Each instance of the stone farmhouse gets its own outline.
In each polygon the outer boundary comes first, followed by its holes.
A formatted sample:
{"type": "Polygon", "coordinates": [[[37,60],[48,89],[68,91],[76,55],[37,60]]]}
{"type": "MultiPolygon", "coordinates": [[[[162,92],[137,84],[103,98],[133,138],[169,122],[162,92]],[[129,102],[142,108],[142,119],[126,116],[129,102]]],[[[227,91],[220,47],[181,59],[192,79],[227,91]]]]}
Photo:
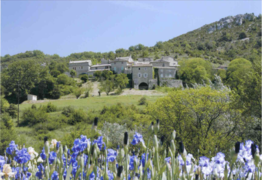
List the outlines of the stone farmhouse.
{"type": "MultiPolygon", "coordinates": [[[[110,60],[102,59],[100,64],[92,65],[92,60],[69,61],[69,71],[73,69],[77,72],[77,75],[85,74],[89,75],[93,75],[97,71],[110,70],[117,74],[124,73],[128,75],[132,78],[132,84],[135,89],[152,89],[158,85],[159,86],[178,87],[182,86],[182,81],[177,79],[176,78],[176,74],[178,66],[178,62],[171,57],[167,56],[164,56],[160,59],[155,60],[155,61],[151,58],[140,58],[136,61],[133,60],[131,56],[127,57],[118,57],[114,60],[110,60]]],[[[69,72],[66,73],[69,75],[69,72]]]]}

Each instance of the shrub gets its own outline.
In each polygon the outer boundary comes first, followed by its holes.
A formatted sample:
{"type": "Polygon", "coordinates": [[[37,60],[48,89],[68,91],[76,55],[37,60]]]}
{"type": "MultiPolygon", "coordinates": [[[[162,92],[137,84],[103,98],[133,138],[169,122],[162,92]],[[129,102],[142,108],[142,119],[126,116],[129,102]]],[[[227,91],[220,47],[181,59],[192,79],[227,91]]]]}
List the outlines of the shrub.
{"type": "Polygon", "coordinates": [[[88,75],[86,74],[84,74],[80,76],[80,78],[83,82],[87,82],[88,78],[88,75]]]}
{"type": "Polygon", "coordinates": [[[246,33],[245,32],[241,32],[239,35],[239,39],[243,39],[247,37],[246,33]]]}
{"type": "Polygon", "coordinates": [[[76,89],[75,88],[74,95],[75,95],[77,99],[82,95],[83,90],[80,88],[76,89]]]}
{"type": "Polygon", "coordinates": [[[70,84],[71,79],[65,74],[60,74],[57,78],[57,83],[60,84],[66,85],[70,84]]]}
{"type": "Polygon", "coordinates": [[[147,99],[144,97],[142,97],[139,101],[139,105],[146,105],[147,103],[147,99]]]}
{"type": "Polygon", "coordinates": [[[46,111],[47,113],[51,112],[55,112],[57,109],[57,107],[49,102],[47,105],[46,111]]]}
{"type": "Polygon", "coordinates": [[[68,120],[68,123],[72,125],[76,124],[77,123],[85,121],[87,118],[87,116],[85,112],[81,109],[77,110],[75,110],[70,116],[68,120]]]}
{"type": "Polygon", "coordinates": [[[42,123],[42,124],[48,120],[48,114],[44,111],[40,109],[38,109],[38,110],[29,108],[25,110],[24,111],[22,115],[22,120],[21,125],[28,126],[32,126],[38,123],[42,123]]]}
{"type": "Polygon", "coordinates": [[[15,105],[14,104],[10,104],[9,109],[8,107],[8,111],[9,115],[13,118],[16,118],[17,116],[17,109],[15,105]]]}
{"type": "Polygon", "coordinates": [[[10,106],[8,102],[5,98],[1,97],[1,113],[6,112],[9,107],[10,106]]]}
{"type": "Polygon", "coordinates": [[[66,106],[68,107],[64,107],[62,111],[62,114],[66,116],[67,117],[69,117],[73,112],[74,114],[75,110],[72,106],[66,106]]]}
{"type": "Polygon", "coordinates": [[[37,109],[36,105],[34,103],[31,107],[31,109],[37,109]]]}

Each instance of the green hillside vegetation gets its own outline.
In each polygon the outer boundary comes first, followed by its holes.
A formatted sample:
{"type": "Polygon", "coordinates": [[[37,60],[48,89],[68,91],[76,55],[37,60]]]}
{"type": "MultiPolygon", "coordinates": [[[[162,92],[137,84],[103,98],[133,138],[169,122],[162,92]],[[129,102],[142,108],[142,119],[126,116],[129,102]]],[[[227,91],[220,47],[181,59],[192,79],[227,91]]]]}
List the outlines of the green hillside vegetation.
{"type": "Polygon", "coordinates": [[[11,63],[18,60],[35,60],[40,63],[46,62],[49,63],[53,60],[60,62],[69,62],[69,60],[76,60],[91,59],[94,64],[99,63],[102,58],[110,59],[112,60],[116,57],[132,55],[133,59],[136,59],[140,57],[152,57],[156,60],[162,56],[171,56],[178,60],[182,60],[189,57],[201,57],[216,64],[222,64],[228,61],[230,61],[238,57],[242,57],[253,61],[260,58],[261,52],[261,14],[259,16],[251,20],[244,20],[242,25],[233,25],[231,28],[225,27],[212,33],[208,33],[208,28],[215,25],[217,22],[212,23],[164,42],[159,41],[153,47],[148,47],[141,44],[131,46],[127,49],[122,48],[109,52],[104,53],[96,52],[90,52],[73,53],[66,57],[60,57],[58,54],[50,55],[45,54],[40,50],[28,51],[11,56],[7,54],[1,58],[3,67],[7,67],[11,63]],[[246,38],[249,38],[249,40],[242,41],[246,38]]]}

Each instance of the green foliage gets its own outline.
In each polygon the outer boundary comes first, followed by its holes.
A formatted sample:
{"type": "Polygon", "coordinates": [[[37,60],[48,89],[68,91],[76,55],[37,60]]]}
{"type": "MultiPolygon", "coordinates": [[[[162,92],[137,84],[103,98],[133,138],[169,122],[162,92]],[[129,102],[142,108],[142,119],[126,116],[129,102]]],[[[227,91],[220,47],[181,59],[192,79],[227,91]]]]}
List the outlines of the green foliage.
{"type": "Polygon", "coordinates": [[[16,118],[17,116],[17,111],[18,111],[16,106],[14,104],[10,104],[10,105],[7,111],[8,111],[9,115],[13,118],[16,118]]]}
{"type": "Polygon", "coordinates": [[[203,59],[199,58],[194,58],[192,59],[187,60],[183,61],[180,61],[180,66],[178,72],[179,78],[185,83],[189,85],[191,85],[195,83],[204,83],[202,82],[208,83],[208,81],[211,77],[211,71],[212,69],[211,64],[203,59]]]}
{"type": "Polygon", "coordinates": [[[42,124],[48,121],[48,115],[45,111],[41,110],[33,109],[29,108],[25,110],[24,109],[22,116],[22,120],[21,125],[24,126],[31,126],[29,127],[36,125],[37,123],[41,123],[42,124]]]}
{"type": "Polygon", "coordinates": [[[82,88],[78,88],[73,91],[75,92],[73,92],[77,99],[82,95],[83,91],[83,89],[82,88]]]}
{"type": "Polygon", "coordinates": [[[109,93],[115,90],[115,85],[114,80],[110,80],[108,79],[103,81],[102,81],[99,86],[100,93],[101,92],[105,92],[108,96],[109,94],[109,93]]]}
{"type": "Polygon", "coordinates": [[[95,72],[94,72],[93,76],[94,76],[96,80],[100,80],[101,79],[102,73],[101,71],[97,71],[95,72]]]}
{"type": "Polygon", "coordinates": [[[138,104],[141,105],[147,105],[147,101],[146,97],[142,97],[139,101],[138,104]]]}
{"type": "Polygon", "coordinates": [[[103,70],[100,76],[98,74],[97,79],[103,78],[104,79],[110,79],[112,77],[113,73],[112,71],[107,70],[103,70]]]}
{"type": "Polygon", "coordinates": [[[252,70],[252,63],[249,61],[243,58],[237,58],[230,62],[230,63],[227,70],[227,84],[233,89],[238,88],[242,81],[247,81],[247,74],[251,72],[252,70]]]}
{"type": "Polygon", "coordinates": [[[64,107],[62,111],[62,114],[66,116],[67,117],[69,117],[73,112],[74,114],[75,110],[72,106],[66,106],[68,107],[64,107]]]}
{"type": "Polygon", "coordinates": [[[219,69],[217,74],[221,77],[222,80],[225,80],[226,78],[226,70],[224,69],[219,69]]]}
{"type": "Polygon", "coordinates": [[[87,120],[87,114],[81,109],[77,110],[76,110],[72,112],[68,120],[68,123],[72,125],[77,124],[75,123],[83,122],[87,120]]]}
{"type": "Polygon", "coordinates": [[[201,87],[203,88],[179,90],[170,92],[166,97],[160,99],[154,104],[148,106],[147,111],[154,119],[160,119],[161,125],[161,135],[166,135],[167,138],[175,128],[177,132],[177,136],[181,138],[191,152],[196,153],[199,149],[203,154],[207,154],[211,151],[213,154],[216,146],[219,151],[230,148],[232,144],[239,139],[239,135],[235,133],[237,129],[239,130],[244,123],[240,112],[231,110],[230,103],[228,100],[228,91],[214,90],[208,87],[201,87]]]}
{"type": "Polygon", "coordinates": [[[5,88],[6,89],[6,93],[16,95],[18,95],[18,91],[19,90],[20,97],[24,97],[29,93],[31,89],[35,87],[35,85],[39,78],[39,64],[38,64],[33,61],[29,60],[27,61],[16,61],[13,63],[9,65],[8,69],[5,69],[2,73],[2,84],[5,88]],[[18,81],[20,85],[18,89],[18,81]]]}
{"type": "Polygon", "coordinates": [[[7,111],[10,105],[7,100],[3,97],[1,95],[1,113],[3,113],[7,111]]]}
{"type": "Polygon", "coordinates": [[[80,74],[80,78],[83,82],[87,82],[89,77],[88,76],[87,74],[82,74],[81,76],[80,74]]]}
{"type": "Polygon", "coordinates": [[[44,111],[48,113],[57,111],[57,107],[53,104],[50,102],[45,106],[43,106],[40,108],[39,109],[44,111]]]}
{"type": "Polygon", "coordinates": [[[69,85],[71,81],[71,79],[65,74],[60,74],[57,78],[57,82],[58,84],[69,85]]]}
{"type": "Polygon", "coordinates": [[[122,73],[120,74],[118,74],[115,78],[115,83],[117,87],[121,89],[121,90],[125,88],[129,82],[129,80],[126,74],[122,73]]]}
{"type": "Polygon", "coordinates": [[[243,39],[248,37],[247,36],[245,32],[241,32],[239,35],[239,39],[243,39]]]}
{"type": "Polygon", "coordinates": [[[144,52],[143,50],[142,57],[144,58],[149,56],[149,53],[146,49],[144,52]]]}
{"type": "Polygon", "coordinates": [[[5,113],[1,115],[0,120],[0,153],[3,154],[4,154],[5,151],[9,144],[12,140],[16,140],[17,139],[17,135],[15,130],[14,129],[14,125],[12,120],[10,116],[6,113],[5,113]]]}
{"type": "Polygon", "coordinates": [[[85,98],[90,96],[90,92],[93,91],[93,83],[90,81],[88,81],[85,86],[85,98]]]}

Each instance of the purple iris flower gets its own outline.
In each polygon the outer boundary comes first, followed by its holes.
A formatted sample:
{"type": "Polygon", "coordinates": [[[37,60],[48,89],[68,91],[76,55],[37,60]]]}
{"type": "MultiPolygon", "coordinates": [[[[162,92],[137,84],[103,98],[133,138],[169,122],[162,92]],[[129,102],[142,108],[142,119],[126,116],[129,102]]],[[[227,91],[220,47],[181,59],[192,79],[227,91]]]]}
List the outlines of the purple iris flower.
{"type": "Polygon", "coordinates": [[[100,138],[99,136],[97,140],[94,140],[92,144],[95,144],[95,142],[101,151],[103,145],[104,145],[104,149],[106,149],[105,143],[103,141],[103,136],[100,136],[100,138]]]}
{"type": "Polygon", "coordinates": [[[117,152],[116,151],[112,149],[108,149],[107,160],[107,162],[114,162],[116,158],[117,154],[117,152]]]}
{"type": "Polygon", "coordinates": [[[11,141],[9,145],[6,149],[6,153],[10,155],[12,155],[12,153],[16,151],[17,149],[18,151],[17,146],[19,146],[15,144],[15,141],[11,141]]]}
{"type": "Polygon", "coordinates": [[[55,170],[51,176],[51,180],[59,180],[58,172],[56,171],[55,170]]]}
{"type": "Polygon", "coordinates": [[[136,132],[134,135],[133,139],[131,143],[133,145],[135,145],[141,142],[144,143],[143,136],[140,134],[136,132]]]}
{"type": "Polygon", "coordinates": [[[14,158],[15,161],[20,164],[23,164],[29,161],[30,160],[30,156],[29,153],[28,153],[26,148],[22,148],[24,149],[18,150],[16,152],[16,156],[14,158]]]}
{"type": "Polygon", "coordinates": [[[49,164],[53,164],[53,163],[57,156],[56,152],[53,151],[49,153],[49,164]]]}
{"type": "Polygon", "coordinates": [[[43,148],[41,153],[40,156],[44,161],[46,158],[45,149],[43,148]]]}

